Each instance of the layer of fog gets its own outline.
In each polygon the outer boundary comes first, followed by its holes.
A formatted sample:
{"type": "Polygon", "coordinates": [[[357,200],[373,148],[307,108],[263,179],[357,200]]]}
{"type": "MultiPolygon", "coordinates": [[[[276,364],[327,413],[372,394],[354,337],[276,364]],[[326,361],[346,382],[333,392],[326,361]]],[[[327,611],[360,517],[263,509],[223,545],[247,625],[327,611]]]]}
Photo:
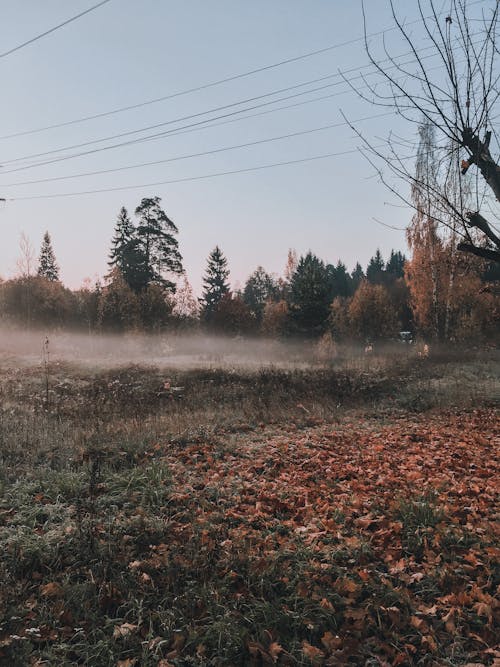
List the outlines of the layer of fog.
{"type": "Polygon", "coordinates": [[[133,364],[160,367],[189,368],[218,367],[259,367],[263,366],[298,367],[317,361],[315,346],[311,343],[291,343],[268,339],[236,338],[188,334],[184,333],[155,335],[133,334],[89,334],[60,331],[54,332],[32,331],[0,328],[0,362],[11,364],[32,365],[43,362],[48,357],[51,362],[68,362],[83,365],[95,365],[109,367],[133,364]]]}

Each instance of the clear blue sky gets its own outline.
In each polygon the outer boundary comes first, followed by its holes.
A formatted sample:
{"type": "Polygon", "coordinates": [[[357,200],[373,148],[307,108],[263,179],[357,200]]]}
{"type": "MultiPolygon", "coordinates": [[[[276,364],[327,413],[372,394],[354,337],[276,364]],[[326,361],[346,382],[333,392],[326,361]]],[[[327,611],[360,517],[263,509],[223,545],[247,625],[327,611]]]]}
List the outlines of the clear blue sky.
{"type": "MultiPolygon", "coordinates": [[[[364,265],[378,246],[386,256],[391,248],[405,249],[405,234],[376,224],[372,218],[403,228],[412,216],[408,209],[387,206],[390,195],[373,175],[373,170],[359,153],[341,157],[218,178],[66,198],[13,201],[0,205],[1,234],[0,275],[4,278],[14,274],[20,233],[26,232],[38,252],[44,230],[49,230],[65,284],[77,288],[86,276],[103,275],[116,215],[123,204],[132,212],[142,197],[159,195],[166,211],[179,227],[179,243],[188,275],[197,292],[209,251],[218,243],[229,259],[232,283],[242,282],[259,263],[272,272],[282,273],[289,247],[303,253],[310,249],[329,262],[345,261],[351,270],[357,259],[364,265]]],[[[0,136],[53,124],[162,96],[362,36],[360,1],[239,0],[113,0],[101,8],[0,61],[1,100],[0,136]]],[[[8,174],[2,172],[25,163],[3,164],[8,160],[168,121],[367,63],[361,42],[192,94],[98,120],[0,141],[0,196],[12,198],[115,187],[182,178],[353,149],[360,143],[346,126],[277,142],[133,170],[62,181],[16,186],[8,184],[163,159],[305,130],[341,121],[340,108],[353,120],[383,112],[360,101],[344,84],[287,103],[347,91],[329,99],[215,127],[8,174]]],[[[93,0],[3,0],[0,32],[1,53],[98,2],[93,0]]],[[[390,127],[409,137],[416,129],[396,123],[392,117],[358,123],[372,138],[387,134],[390,127]]],[[[378,31],[392,25],[385,0],[369,2],[369,32],[378,31]]],[[[416,2],[397,2],[400,13],[409,20],[416,19],[416,2]]]]}

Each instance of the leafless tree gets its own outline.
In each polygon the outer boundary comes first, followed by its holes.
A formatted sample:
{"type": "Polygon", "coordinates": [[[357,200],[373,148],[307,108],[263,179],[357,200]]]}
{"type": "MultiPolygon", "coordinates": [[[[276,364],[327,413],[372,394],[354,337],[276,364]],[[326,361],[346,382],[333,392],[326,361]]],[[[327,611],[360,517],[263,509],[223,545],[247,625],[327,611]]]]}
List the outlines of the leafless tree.
{"type": "Polygon", "coordinates": [[[415,189],[434,201],[432,214],[436,223],[450,229],[461,238],[457,249],[500,263],[500,234],[495,227],[500,219],[500,169],[498,157],[500,142],[496,127],[499,121],[498,22],[499,0],[446,0],[446,10],[437,7],[437,0],[416,0],[424,35],[412,33],[416,22],[408,23],[397,14],[393,0],[389,0],[394,24],[390,35],[406,48],[405,59],[394,53],[395,43],[384,34],[379,45],[369,42],[367,30],[367,16],[363,5],[366,50],[376,78],[364,77],[364,88],[351,86],[359,96],[371,104],[391,108],[403,119],[420,126],[424,123],[435,128],[436,144],[432,148],[435,178],[424,180],[411,168],[415,143],[389,133],[383,149],[354,128],[364,145],[364,152],[390,190],[406,203],[415,208],[415,189]],[[449,185],[458,167],[467,183],[467,196],[449,185]],[[383,167],[384,163],[391,175],[410,184],[411,195],[406,196],[383,167]]]}
{"type": "Polygon", "coordinates": [[[16,263],[25,293],[26,317],[26,325],[29,330],[31,326],[32,300],[32,279],[34,274],[35,260],[35,252],[32,244],[28,236],[23,231],[20,236],[19,247],[20,255],[16,263]]]}
{"type": "Polygon", "coordinates": [[[32,244],[28,236],[23,231],[20,236],[19,247],[20,255],[16,263],[19,273],[22,278],[29,278],[34,275],[35,261],[35,252],[32,244]]]}

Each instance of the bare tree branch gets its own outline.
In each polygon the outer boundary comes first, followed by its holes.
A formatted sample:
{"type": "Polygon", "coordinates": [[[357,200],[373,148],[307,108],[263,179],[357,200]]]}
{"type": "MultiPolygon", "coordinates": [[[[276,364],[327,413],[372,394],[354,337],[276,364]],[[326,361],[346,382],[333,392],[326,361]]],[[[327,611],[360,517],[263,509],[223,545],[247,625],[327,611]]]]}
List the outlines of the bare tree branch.
{"type": "Polygon", "coordinates": [[[366,7],[362,4],[365,50],[378,79],[363,80],[365,93],[344,76],[344,81],[363,99],[375,105],[393,108],[400,117],[410,122],[435,127],[438,137],[436,146],[427,145],[427,154],[419,153],[420,176],[411,171],[405,163],[409,157],[401,154],[401,144],[388,134],[385,150],[376,148],[353,127],[373,160],[369,160],[388,189],[422,213],[424,204],[426,217],[464,238],[458,249],[496,262],[500,262],[500,235],[480,211],[481,206],[491,206],[491,201],[500,202],[500,166],[492,152],[500,151],[499,134],[495,126],[499,121],[500,77],[497,67],[497,58],[500,52],[497,44],[500,4],[498,0],[491,0],[488,11],[471,9],[478,3],[467,0],[450,0],[449,13],[445,16],[436,7],[437,0],[416,0],[424,36],[429,46],[422,46],[398,14],[394,0],[388,0],[396,35],[408,46],[412,61],[404,62],[394,53],[383,34],[380,46],[382,58],[378,58],[373,45],[368,42],[367,16],[366,7]],[[376,161],[384,163],[395,178],[409,185],[412,192],[411,198],[401,194],[395,185],[390,185],[376,161]],[[425,61],[436,57],[441,66],[429,68],[425,61]],[[476,209],[471,211],[471,198],[475,199],[476,209]],[[473,21],[477,21],[480,30],[472,29],[473,21]]]}
{"type": "Polygon", "coordinates": [[[466,252],[482,258],[496,263],[500,262],[500,251],[494,250],[471,244],[464,243],[460,243],[456,246],[459,251],[466,252]]]}

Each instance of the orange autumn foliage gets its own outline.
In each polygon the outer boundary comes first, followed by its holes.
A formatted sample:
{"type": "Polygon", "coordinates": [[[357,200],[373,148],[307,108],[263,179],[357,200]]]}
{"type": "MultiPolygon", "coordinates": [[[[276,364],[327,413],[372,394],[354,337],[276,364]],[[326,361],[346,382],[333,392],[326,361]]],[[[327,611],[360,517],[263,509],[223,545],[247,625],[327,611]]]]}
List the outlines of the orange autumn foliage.
{"type": "Polygon", "coordinates": [[[417,331],[426,338],[463,341],[478,340],[491,333],[498,316],[495,312],[495,296],[484,290],[484,284],[481,279],[483,262],[477,258],[463,255],[457,251],[453,240],[444,240],[438,236],[435,226],[427,221],[411,231],[410,240],[412,248],[412,256],[405,266],[405,279],[410,292],[410,300],[417,331]]]}

